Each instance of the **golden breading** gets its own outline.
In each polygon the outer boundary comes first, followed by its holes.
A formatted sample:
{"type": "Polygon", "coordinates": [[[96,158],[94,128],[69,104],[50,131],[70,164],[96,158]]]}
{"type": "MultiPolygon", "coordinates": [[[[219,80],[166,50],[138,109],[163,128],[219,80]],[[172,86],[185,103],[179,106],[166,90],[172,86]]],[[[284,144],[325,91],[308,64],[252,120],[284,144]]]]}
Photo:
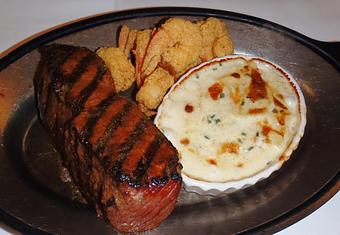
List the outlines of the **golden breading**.
{"type": "Polygon", "coordinates": [[[136,97],[136,101],[148,109],[156,109],[159,105],[167,91],[174,83],[174,77],[171,75],[165,70],[159,67],[151,74],[151,75],[146,78],[142,86],[137,93],[136,97]]]}
{"type": "Polygon", "coordinates": [[[138,30],[128,28],[128,26],[124,25],[123,25],[119,34],[118,43],[118,47],[122,49],[125,55],[128,57],[132,48],[133,48],[136,39],[137,31],[138,30]]]}
{"type": "Polygon", "coordinates": [[[215,42],[213,46],[213,49],[214,57],[220,57],[228,55],[233,53],[234,51],[233,45],[231,40],[230,35],[225,35],[222,37],[218,38],[215,42]]]}
{"type": "Polygon", "coordinates": [[[129,32],[130,29],[125,25],[123,25],[120,30],[118,40],[118,47],[122,49],[124,51],[128,38],[129,32]]]}
{"type": "Polygon", "coordinates": [[[199,57],[200,47],[202,43],[202,39],[197,25],[187,20],[179,18],[170,18],[159,28],[151,38],[142,67],[142,77],[148,76],[157,66],[161,62],[163,66],[169,70],[176,78],[185,71],[189,67],[198,64],[200,61],[199,57]]]}
{"type": "Polygon", "coordinates": [[[158,64],[161,60],[161,54],[172,44],[171,39],[167,33],[163,30],[158,29],[160,30],[155,31],[153,35],[152,35],[149,43],[147,47],[145,57],[144,56],[141,72],[141,78],[143,79],[149,75],[154,71],[158,64]]]}
{"type": "Polygon", "coordinates": [[[135,66],[136,70],[135,74],[136,78],[137,86],[140,87],[142,83],[140,76],[141,69],[144,58],[146,51],[146,49],[149,43],[151,35],[152,30],[150,29],[146,29],[148,30],[142,30],[137,32],[135,43],[135,48],[133,51],[135,58],[136,65],[135,66]]]}
{"type": "Polygon", "coordinates": [[[163,53],[162,56],[160,66],[164,68],[170,72],[171,74],[175,76],[175,80],[177,80],[180,76],[182,74],[189,68],[194,66],[200,63],[199,57],[197,56],[193,57],[189,49],[186,48],[179,45],[180,46],[173,47],[163,53]]]}
{"type": "Polygon", "coordinates": [[[127,43],[124,50],[124,54],[127,56],[129,56],[130,52],[134,45],[136,39],[137,31],[138,30],[130,30],[129,33],[127,43]]]}
{"type": "Polygon", "coordinates": [[[151,117],[156,115],[157,113],[156,111],[148,109],[148,108],[143,105],[144,104],[139,103],[138,106],[140,109],[146,116],[151,117]]]}
{"type": "Polygon", "coordinates": [[[136,100],[141,109],[148,115],[153,115],[167,91],[180,76],[189,69],[197,65],[202,62],[209,60],[215,57],[221,57],[233,53],[234,50],[230,35],[224,22],[216,18],[211,17],[201,21],[195,22],[180,18],[175,17],[167,20],[159,27],[151,29],[139,30],[131,29],[124,25],[121,28],[118,40],[118,47],[121,48],[121,52],[115,51],[121,54],[113,56],[116,61],[112,62],[114,59],[107,59],[116,67],[111,72],[118,90],[124,90],[132,84],[133,80],[131,77],[131,63],[127,58],[132,51],[135,58],[135,73],[134,78],[139,89],[136,96],[136,100]],[[122,58],[122,51],[126,58],[117,60],[116,58],[122,58]]]}
{"type": "Polygon", "coordinates": [[[179,18],[170,18],[162,27],[168,34],[174,43],[162,53],[161,57],[161,62],[167,66],[176,78],[177,78],[190,67],[197,65],[200,61],[199,55],[202,43],[202,38],[200,34],[199,27],[194,23],[190,21],[179,18]]]}
{"type": "Polygon", "coordinates": [[[216,18],[211,17],[203,21],[197,23],[199,26],[203,42],[200,57],[202,61],[206,61],[211,59],[215,57],[219,57],[234,53],[233,52],[233,44],[231,40],[231,37],[224,22],[216,18]]]}
{"type": "Polygon", "coordinates": [[[110,71],[117,91],[123,91],[127,89],[131,86],[135,79],[134,78],[134,68],[127,56],[126,56],[121,48],[108,47],[104,47],[99,49],[98,49],[96,53],[103,59],[106,65],[110,71]]]}

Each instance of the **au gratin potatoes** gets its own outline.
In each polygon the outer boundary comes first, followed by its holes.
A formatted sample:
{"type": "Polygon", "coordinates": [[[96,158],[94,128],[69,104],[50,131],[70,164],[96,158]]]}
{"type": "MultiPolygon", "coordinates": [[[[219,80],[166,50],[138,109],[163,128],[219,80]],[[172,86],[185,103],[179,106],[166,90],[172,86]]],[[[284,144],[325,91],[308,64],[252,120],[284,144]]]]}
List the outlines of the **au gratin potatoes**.
{"type": "Polygon", "coordinates": [[[164,99],[160,107],[155,122],[160,129],[170,140],[178,150],[180,155],[180,160],[183,166],[182,174],[194,179],[210,182],[228,182],[250,177],[276,163],[285,161],[296,146],[295,137],[301,135],[300,125],[304,123],[302,98],[295,85],[285,73],[270,63],[258,58],[230,57],[211,62],[191,71],[178,82],[164,99]]]}

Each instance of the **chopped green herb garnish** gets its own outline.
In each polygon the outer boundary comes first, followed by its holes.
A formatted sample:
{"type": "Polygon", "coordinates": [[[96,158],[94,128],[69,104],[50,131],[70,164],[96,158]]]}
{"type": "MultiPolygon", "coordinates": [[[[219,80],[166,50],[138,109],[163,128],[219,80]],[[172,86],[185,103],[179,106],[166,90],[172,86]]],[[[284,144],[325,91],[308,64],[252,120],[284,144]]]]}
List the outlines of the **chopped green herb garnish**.
{"type": "Polygon", "coordinates": [[[241,103],[241,106],[243,106],[245,102],[244,103],[244,99],[241,103]]]}
{"type": "Polygon", "coordinates": [[[253,146],[252,146],[248,148],[248,151],[250,151],[255,147],[253,146]]]}
{"type": "Polygon", "coordinates": [[[212,115],[208,115],[207,119],[208,123],[212,123],[214,120],[215,124],[216,124],[222,121],[218,118],[214,118],[217,116],[214,114],[212,115]]]}
{"type": "Polygon", "coordinates": [[[210,137],[206,135],[205,135],[204,134],[204,138],[208,139],[209,141],[210,137]]]}
{"type": "Polygon", "coordinates": [[[211,69],[214,71],[215,71],[218,69],[216,68],[211,69]]]}
{"type": "Polygon", "coordinates": [[[259,132],[256,132],[256,137],[260,136],[259,135],[259,132]]]}
{"type": "Polygon", "coordinates": [[[242,143],[242,140],[239,138],[237,139],[239,143],[242,143]]]}
{"type": "Polygon", "coordinates": [[[241,132],[242,135],[245,136],[246,136],[246,133],[245,132],[241,132]]]}
{"type": "Polygon", "coordinates": [[[223,94],[222,92],[220,95],[220,98],[224,98],[225,96],[224,92],[223,94]]]}
{"type": "Polygon", "coordinates": [[[219,66],[222,66],[221,62],[220,64],[219,62],[219,66]]]}
{"type": "Polygon", "coordinates": [[[280,110],[280,113],[283,113],[284,111],[285,110],[280,110]]]}
{"type": "Polygon", "coordinates": [[[199,77],[199,75],[196,75],[196,79],[200,78],[199,77]]]}
{"type": "Polygon", "coordinates": [[[272,111],[273,113],[277,113],[277,109],[274,108],[272,111]]]}

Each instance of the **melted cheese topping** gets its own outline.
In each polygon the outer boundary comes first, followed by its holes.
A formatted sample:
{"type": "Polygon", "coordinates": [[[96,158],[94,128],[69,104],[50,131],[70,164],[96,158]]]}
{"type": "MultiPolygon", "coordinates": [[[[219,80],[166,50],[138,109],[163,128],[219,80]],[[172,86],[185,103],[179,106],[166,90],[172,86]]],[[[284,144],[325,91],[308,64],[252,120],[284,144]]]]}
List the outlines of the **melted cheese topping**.
{"type": "Polygon", "coordinates": [[[183,168],[182,173],[193,179],[210,182],[225,182],[241,179],[252,176],[278,162],[286,160],[291,151],[287,151],[301,123],[300,98],[295,88],[284,73],[271,64],[259,59],[246,60],[240,57],[236,57],[212,62],[188,73],[175,85],[164,99],[160,107],[155,122],[158,127],[178,150],[183,168]]]}

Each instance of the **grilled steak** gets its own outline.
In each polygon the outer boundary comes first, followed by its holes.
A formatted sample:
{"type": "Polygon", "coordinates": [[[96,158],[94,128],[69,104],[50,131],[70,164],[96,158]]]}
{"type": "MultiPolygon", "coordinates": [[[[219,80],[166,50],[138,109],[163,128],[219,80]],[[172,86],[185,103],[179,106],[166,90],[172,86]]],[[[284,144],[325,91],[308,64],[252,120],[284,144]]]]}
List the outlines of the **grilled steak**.
{"type": "Polygon", "coordinates": [[[54,141],[56,148],[61,154],[64,163],[82,194],[87,201],[95,206],[97,213],[105,218],[118,230],[124,232],[133,232],[149,230],[156,227],[170,214],[174,207],[181,187],[180,166],[175,148],[171,144],[153,124],[138,108],[134,103],[116,94],[111,76],[101,59],[93,52],[85,48],[54,44],[41,48],[41,60],[34,81],[35,90],[40,119],[54,141]]]}

